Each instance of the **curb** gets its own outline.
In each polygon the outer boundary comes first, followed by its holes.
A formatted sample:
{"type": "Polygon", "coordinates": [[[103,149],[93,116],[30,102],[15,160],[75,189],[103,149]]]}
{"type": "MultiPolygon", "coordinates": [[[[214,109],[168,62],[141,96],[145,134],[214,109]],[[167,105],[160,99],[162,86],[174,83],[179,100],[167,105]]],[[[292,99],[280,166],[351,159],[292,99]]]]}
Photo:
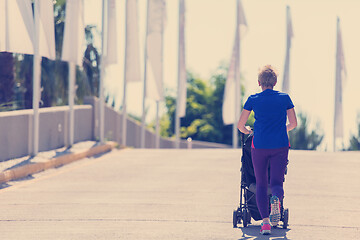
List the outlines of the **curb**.
{"type": "Polygon", "coordinates": [[[67,154],[65,155],[50,159],[49,161],[45,162],[32,163],[12,169],[0,173],[0,184],[6,183],[6,182],[26,177],[30,175],[38,173],[47,170],[47,169],[59,167],[73,162],[81,159],[93,156],[98,154],[105,153],[110,151],[117,146],[117,142],[108,142],[105,144],[93,147],[83,152],[67,154]]]}

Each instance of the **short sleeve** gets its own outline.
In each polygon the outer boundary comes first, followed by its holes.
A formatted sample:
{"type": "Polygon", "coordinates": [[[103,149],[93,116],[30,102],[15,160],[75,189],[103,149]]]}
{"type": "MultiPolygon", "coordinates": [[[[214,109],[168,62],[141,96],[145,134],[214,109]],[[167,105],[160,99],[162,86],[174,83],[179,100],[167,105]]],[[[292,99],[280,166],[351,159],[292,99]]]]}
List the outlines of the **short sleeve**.
{"type": "Polygon", "coordinates": [[[294,105],[289,95],[287,95],[288,99],[287,106],[287,110],[294,108],[294,105]]]}
{"type": "Polygon", "coordinates": [[[245,110],[252,111],[253,109],[253,102],[251,96],[250,96],[245,103],[244,108],[245,110]]]}

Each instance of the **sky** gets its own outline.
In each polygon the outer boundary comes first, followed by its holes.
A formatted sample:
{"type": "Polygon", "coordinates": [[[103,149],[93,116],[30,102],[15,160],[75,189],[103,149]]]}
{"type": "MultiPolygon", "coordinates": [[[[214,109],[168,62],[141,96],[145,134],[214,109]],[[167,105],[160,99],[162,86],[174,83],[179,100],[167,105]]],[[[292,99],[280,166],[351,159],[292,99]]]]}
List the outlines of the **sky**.
{"type": "MultiPolygon", "coordinates": [[[[241,41],[240,60],[240,66],[246,91],[244,101],[250,95],[261,91],[257,83],[257,77],[258,69],[267,64],[273,65],[279,72],[278,83],[274,90],[281,90],[285,56],[286,42],[286,5],[290,6],[294,34],[290,56],[290,95],[294,103],[296,111],[307,114],[310,129],[317,129],[325,135],[320,150],[332,150],[334,111],[336,31],[336,21],[339,16],[342,35],[344,52],[347,75],[343,91],[344,123],[344,145],[347,147],[351,134],[357,134],[357,121],[360,110],[360,72],[358,71],[360,50],[360,30],[356,27],[360,21],[360,1],[354,0],[241,0],[248,25],[247,33],[241,41]]],[[[206,80],[212,76],[220,64],[229,62],[235,33],[236,0],[185,0],[186,8],[185,24],[186,46],[186,60],[187,70],[199,77],[206,80]]],[[[178,0],[167,0],[167,20],[164,38],[164,87],[175,91],[177,84],[178,18],[178,0]]],[[[125,0],[117,0],[118,44],[118,64],[110,66],[106,69],[106,77],[105,86],[107,93],[115,97],[117,109],[121,106],[123,93],[124,42],[125,26],[125,0]]],[[[128,111],[141,117],[142,105],[142,82],[128,84],[127,95],[128,111]]],[[[85,24],[101,24],[101,0],[85,0],[85,24]]],[[[143,59],[146,17],[146,0],[138,0],[139,16],[140,56],[143,70],[143,59]]],[[[150,111],[148,121],[153,120],[155,111],[155,103],[147,101],[150,111]]],[[[161,107],[162,113],[166,110],[163,103],[161,107]]]]}

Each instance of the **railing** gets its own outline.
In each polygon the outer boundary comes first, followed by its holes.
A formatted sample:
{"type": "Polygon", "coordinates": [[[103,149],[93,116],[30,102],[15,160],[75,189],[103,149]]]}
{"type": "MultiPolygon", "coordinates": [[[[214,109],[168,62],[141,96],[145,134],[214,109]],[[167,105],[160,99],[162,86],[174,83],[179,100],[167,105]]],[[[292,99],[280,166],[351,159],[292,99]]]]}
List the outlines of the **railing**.
{"type": "MultiPolygon", "coordinates": [[[[21,110],[5,112],[0,112],[0,161],[31,155],[33,147],[33,142],[32,138],[33,134],[32,124],[33,118],[33,111],[31,110],[21,110]]],[[[39,112],[40,118],[39,145],[39,151],[47,151],[63,147],[68,145],[69,110],[68,106],[61,107],[41,108],[39,112]]],[[[76,105],[74,108],[75,113],[74,142],[88,141],[90,140],[97,141],[99,138],[99,128],[98,124],[99,120],[99,104],[97,98],[87,98],[85,101],[86,105],[76,105]]],[[[121,134],[122,118],[120,113],[113,110],[113,108],[105,107],[105,139],[121,143],[121,134]]],[[[127,146],[138,148],[140,147],[140,138],[141,124],[129,118],[127,120],[127,146]]],[[[180,141],[180,148],[211,148],[228,148],[228,145],[197,141],[191,141],[190,143],[186,140],[180,141]]],[[[147,129],[145,136],[145,148],[155,148],[155,133],[147,129]]],[[[160,138],[160,148],[173,148],[175,145],[175,140],[168,138],[160,138]]]]}

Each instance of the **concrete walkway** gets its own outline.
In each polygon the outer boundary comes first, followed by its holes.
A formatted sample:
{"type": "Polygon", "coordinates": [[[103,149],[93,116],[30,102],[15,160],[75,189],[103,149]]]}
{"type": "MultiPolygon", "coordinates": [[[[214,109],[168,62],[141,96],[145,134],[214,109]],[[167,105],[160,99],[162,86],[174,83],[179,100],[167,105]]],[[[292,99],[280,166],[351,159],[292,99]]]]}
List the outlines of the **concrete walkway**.
{"type": "Polygon", "coordinates": [[[20,181],[12,182],[0,190],[0,239],[53,239],[167,239],[292,239],[358,239],[360,232],[360,177],[360,153],[328,153],[297,151],[291,151],[289,169],[285,184],[285,206],[290,209],[289,229],[274,229],[271,236],[259,236],[259,222],[255,222],[247,228],[232,228],[232,212],[239,203],[239,174],[241,150],[223,149],[177,150],[126,150],[113,150],[113,151],[100,157],[81,160],[57,169],[51,169],[20,181]]]}

